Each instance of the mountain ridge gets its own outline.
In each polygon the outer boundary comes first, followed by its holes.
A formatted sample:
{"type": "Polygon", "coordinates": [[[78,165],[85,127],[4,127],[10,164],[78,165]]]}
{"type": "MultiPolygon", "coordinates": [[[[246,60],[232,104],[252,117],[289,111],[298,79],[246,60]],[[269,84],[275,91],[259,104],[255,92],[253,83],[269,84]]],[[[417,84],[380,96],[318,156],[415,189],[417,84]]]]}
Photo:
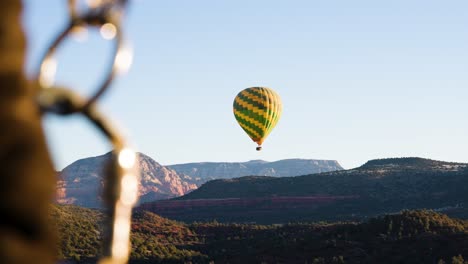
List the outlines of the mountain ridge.
{"type": "Polygon", "coordinates": [[[251,175],[264,176],[272,176],[279,177],[296,176],[330,171],[343,170],[343,167],[335,160],[304,159],[298,158],[293,158],[274,161],[271,162],[262,160],[252,160],[244,162],[199,162],[168,165],[168,167],[173,169],[182,174],[205,181],[222,178],[234,178],[251,175]]]}
{"type": "Polygon", "coordinates": [[[450,162],[430,159],[418,157],[401,157],[399,158],[390,158],[376,159],[370,160],[358,168],[362,168],[380,166],[389,166],[396,165],[403,166],[424,167],[459,166],[464,166],[468,165],[467,163],[454,162],[450,162]]]}
{"type": "Polygon", "coordinates": [[[396,212],[405,209],[431,209],[449,211],[468,218],[468,164],[437,161],[425,159],[404,158],[400,159],[373,160],[360,167],[349,170],[336,171],[292,177],[269,177],[249,176],[232,179],[220,179],[209,181],[194,191],[169,202],[142,204],[147,210],[182,221],[204,221],[208,220],[249,222],[268,223],[282,223],[298,219],[306,221],[339,220],[360,219],[386,213],[396,212]],[[190,216],[187,212],[192,212],[190,216]]]}
{"type": "MultiPolygon", "coordinates": [[[[58,179],[56,191],[56,202],[63,204],[74,204],[94,208],[98,208],[102,207],[102,199],[100,194],[103,184],[103,175],[105,163],[111,158],[111,152],[101,155],[79,159],[67,166],[62,171],[58,172],[58,179]]],[[[163,200],[181,196],[197,188],[211,178],[204,179],[191,176],[176,170],[171,167],[161,165],[149,156],[142,153],[137,153],[137,161],[141,171],[139,188],[140,202],[147,202],[157,200],[163,200]]],[[[236,164],[233,166],[252,167],[258,168],[255,172],[261,172],[265,174],[274,174],[278,171],[292,176],[299,175],[303,172],[313,171],[342,169],[336,161],[309,160],[307,159],[289,159],[270,162],[260,160],[253,160],[243,163],[229,162],[221,163],[214,162],[192,163],[187,166],[195,164],[211,164],[208,166],[217,166],[220,164],[236,164]],[[330,166],[326,165],[328,163],[332,164],[330,166]],[[282,168],[286,164],[286,168],[282,168]]],[[[223,177],[228,178],[232,178],[235,173],[235,168],[227,166],[223,169],[223,177]]],[[[187,164],[180,164],[184,166],[187,164]]]]}
{"type": "MultiPolygon", "coordinates": [[[[415,172],[420,171],[454,172],[467,169],[468,168],[468,164],[464,163],[457,163],[418,158],[390,158],[388,159],[382,159],[370,160],[363,165],[354,169],[337,171],[327,172],[291,177],[283,177],[279,178],[271,177],[247,176],[231,179],[218,179],[208,182],[187,196],[179,197],[180,199],[195,196],[209,186],[217,184],[222,184],[226,183],[234,184],[238,184],[246,183],[254,185],[266,182],[279,182],[278,187],[290,185],[292,183],[306,181],[313,178],[321,178],[326,177],[322,180],[330,180],[330,177],[337,177],[356,174],[356,177],[374,179],[379,179],[383,178],[388,174],[394,172],[400,172],[405,173],[409,171],[415,172]],[[381,165],[387,165],[383,170],[381,165]],[[420,164],[427,164],[421,168],[420,164]],[[432,166],[427,166],[428,163],[432,166]]],[[[225,188],[223,188],[223,194],[231,193],[225,188]]],[[[226,197],[222,198],[238,198],[243,196],[226,197]]],[[[262,189],[259,193],[263,195],[263,191],[267,189],[262,189]]],[[[209,197],[197,197],[200,198],[211,198],[209,197]]],[[[240,194],[243,192],[234,192],[240,194]]]]}

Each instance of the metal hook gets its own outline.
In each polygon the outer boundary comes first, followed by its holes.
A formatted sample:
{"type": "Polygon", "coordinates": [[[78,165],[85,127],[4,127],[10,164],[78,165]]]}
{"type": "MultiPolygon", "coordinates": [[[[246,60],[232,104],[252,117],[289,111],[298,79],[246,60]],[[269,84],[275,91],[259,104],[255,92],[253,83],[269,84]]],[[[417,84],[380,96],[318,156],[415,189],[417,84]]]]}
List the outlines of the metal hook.
{"type": "MultiPolygon", "coordinates": [[[[106,169],[105,183],[104,188],[104,195],[108,210],[108,227],[107,234],[104,245],[104,257],[98,262],[102,264],[120,264],[127,263],[130,253],[130,239],[131,217],[132,207],[136,204],[138,197],[138,170],[136,162],[136,153],[128,147],[122,137],[106,118],[97,109],[96,105],[90,105],[82,114],[109,140],[113,147],[113,153],[112,158],[106,169]]],[[[41,109],[46,112],[51,112],[62,115],[71,113],[71,111],[84,103],[85,99],[80,96],[76,93],[67,89],[53,87],[41,91],[38,99],[38,103],[41,109]]]]}

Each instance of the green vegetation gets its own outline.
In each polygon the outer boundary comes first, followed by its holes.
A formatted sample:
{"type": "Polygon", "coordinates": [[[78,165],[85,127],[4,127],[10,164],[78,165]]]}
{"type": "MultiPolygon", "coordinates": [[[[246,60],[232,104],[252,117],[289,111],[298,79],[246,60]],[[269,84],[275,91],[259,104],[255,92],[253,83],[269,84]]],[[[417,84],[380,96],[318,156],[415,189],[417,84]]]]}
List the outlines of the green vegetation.
{"type": "MultiPolygon", "coordinates": [[[[277,225],[223,224],[217,222],[184,224],[162,218],[150,212],[141,211],[135,212],[132,227],[132,247],[131,263],[316,263],[413,263],[465,263],[468,255],[468,221],[453,219],[445,215],[430,211],[404,211],[398,214],[381,216],[362,223],[347,222],[335,223],[300,223],[277,225]]],[[[97,211],[71,206],[53,206],[51,217],[57,220],[58,228],[60,232],[59,255],[61,259],[76,260],[82,263],[95,259],[99,250],[101,232],[99,227],[103,215],[97,211]]]]}
{"type": "Polygon", "coordinates": [[[103,216],[99,211],[92,210],[76,206],[51,206],[50,217],[56,228],[58,235],[57,239],[59,243],[58,246],[58,257],[61,259],[71,259],[78,260],[95,257],[100,252],[101,246],[101,235],[102,231],[100,227],[103,216]]]}
{"type": "MultiPolygon", "coordinates": [[[[207,258],[200,253],[184,248],[197,242],[197,236],[185,225],[158,216],[148,212],[135,212],[132,224],[132,251],[131,255],[132,259],[135,263],[184,263],[185,260],[198,260],[203,261],[207,258]]],[[[59,259],[73,260],[85,263],[95,263],[96,258],[101,251],[102,235],[102,226],[104,215],[98,211],[75,206],[66,205],[62,206],[56,205],[51,206],[51,217],[58,231],[58,255],[59,259]]]]}
{"type": "Polygon", "coordinates": [[[202,262],[206,262],[207,256],[196,251],[190,250],[191,246],[198,243],[198,237],[193,231],[183,224],[160,217],[152,213],[144,211],[134,213],[134,221],[132,225],[132,234],[131,238],[132,244],[132,250],[131,257],[134,263],[184,263],[189,261],[202,262]]]}

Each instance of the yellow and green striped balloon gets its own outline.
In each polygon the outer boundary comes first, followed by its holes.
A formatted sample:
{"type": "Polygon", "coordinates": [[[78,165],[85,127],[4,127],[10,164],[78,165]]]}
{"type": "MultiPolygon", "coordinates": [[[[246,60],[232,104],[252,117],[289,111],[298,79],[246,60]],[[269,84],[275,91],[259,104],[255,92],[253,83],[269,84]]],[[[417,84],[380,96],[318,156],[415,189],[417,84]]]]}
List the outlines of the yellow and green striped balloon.
{"type": "Polygon", "coordinates": [[[261,146],[265,139],[276,125],[282,113],[282,105],[281,100],[278,94],[270,88],[260,87],[252,87],[244,90],[239,93],[234,100],[233,109],[235,117],[241,127],[253,141],[258,144],[257,150],[261,150],[261,146]]]}

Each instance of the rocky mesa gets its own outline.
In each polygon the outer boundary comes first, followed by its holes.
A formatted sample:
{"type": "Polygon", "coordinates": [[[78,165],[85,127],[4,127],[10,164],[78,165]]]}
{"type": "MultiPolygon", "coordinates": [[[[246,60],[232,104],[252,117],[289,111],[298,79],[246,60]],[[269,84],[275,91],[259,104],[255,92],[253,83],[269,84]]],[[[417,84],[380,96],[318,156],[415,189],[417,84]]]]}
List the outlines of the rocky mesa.
{"type": "Polygon", "coordinates": [[[168,167],[177,171],[178,172],[189,176],[196,180],[204,182],[215,179],[224,179],[235,178],[245,176],[264,176],[281,177],[305,175],[332,171],[343,170],[340,164],[334,160],[299,159],[285,159],[271,162],[260,160],[254,160],[246,162],[205,162],[170,165],[168,167]]]}
{"type": "MultiPolygon", "coordinates": [[[[59,172],[58,178],[56,202],[63,204],[73,204],[93,208],[99,208],[103,206],[102,202],[101,191],[103,184],[103,172],[106,162],[111,158],[111,152],[104,155],[77,160],[59,172]]],[[[139,153],[137,155],[138,165],[140,169],[140,183],[139,188],[140,202],[150,201],[171,198],[183,195],[197,188],[195,184],[190,181],[190,177],[179,174],[174,170],[161,165],[145,154],[139,153]]]]}

